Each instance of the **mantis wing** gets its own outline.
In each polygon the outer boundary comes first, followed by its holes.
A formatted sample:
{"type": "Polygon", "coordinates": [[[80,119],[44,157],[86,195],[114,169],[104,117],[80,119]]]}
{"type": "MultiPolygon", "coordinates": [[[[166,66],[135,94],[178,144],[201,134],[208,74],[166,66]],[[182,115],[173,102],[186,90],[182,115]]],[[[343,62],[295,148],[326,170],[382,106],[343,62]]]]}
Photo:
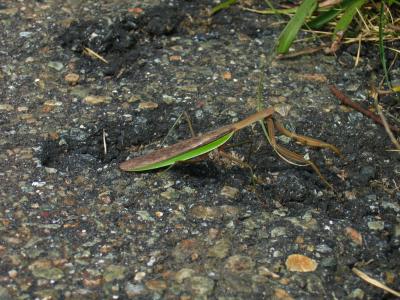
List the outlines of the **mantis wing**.
{"type": "MultiPolygon", "coordinates": [[[[233,135],[235,131],[231,131],[208,143],[195,148],[165,159],[159,160],[155,159],[154,162],[146,163],[152,160],[146,159],[146,156],[140,157],[136,159],[129,160],[121,164],[120,168],[125,171],[132,171],[137,172],[150,170],[160,168],[174,164],[180,161],[185,161],[209,152],[219,147],[228,141],[233,135]]],[[[149,154],[153,157],[161,157],[164,155],[156,155],[171,149],[168,147],[156,151],[149,154]]],[[[183,142],[170,146],[173,147],[182,143],[183,142]]]]}

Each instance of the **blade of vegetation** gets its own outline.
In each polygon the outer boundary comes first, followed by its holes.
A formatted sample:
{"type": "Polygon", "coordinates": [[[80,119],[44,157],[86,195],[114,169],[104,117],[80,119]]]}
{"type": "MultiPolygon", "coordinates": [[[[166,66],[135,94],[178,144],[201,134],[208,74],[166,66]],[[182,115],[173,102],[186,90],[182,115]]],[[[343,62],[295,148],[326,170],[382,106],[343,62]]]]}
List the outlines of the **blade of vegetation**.
{"type": "Polygon", "coordinates": [[[288,8],[282,9],[278,9],[274,8],[273,4],[268,0],[265,0],[266,3],[269,7],[269,9],[261,10],[252,9],[246,8],[242,8],[245,10],[255,12],[255,13],[268,15],[269,14],[277,14],[275,15],[283,14],[290,15],[296,13],[297,9],[297,7],[288,8]]]}
{"type": "Polygon", "coordinates": [[[136,168],[129,170],[134,172],[146,171],[160,168],[172,165],[178,162],[188,160],[192,158],[196,157],[209,152],[219,147],[225,143],[231,138],[234,133],[234,130],[224,135],[218,139],[207,144],[186,152],[162,161],[136,168]]]}
{"type": "Polygon", "coordinates": [[[260,10],[248,8],[241,8],[244,10],[260,14],[265,15],[269,15],[274,14],[278,15],[281,14],[286,15],[290,15],[296,13],[297,9],[297,7],[292,7],[294,8],[280,9],[270,9],[260,10]]]}
{"type": "Polygon", "coordinates": [[[307,17],[311,15],[317,7],[317,0],[304,0],[302,4],[298,7],[296,13],[289,22],[284,29],[281,34],[278,41],[278,45],[276,51],[278,54],[282,54],[286,53],[289,49],[302,25],[304,24],[307,17]]]}
{"type": "Polygon", "coordinates": [[[381,4],[379,20],[379,48],[380,58],[382,66],[384,73],[385,80],[389,88],[390,87],[391,87],[386,61],[384,46],[384,26],[385,18],[384,11],[385,1],[382,1],[381,4]]]}
{"type": "Polygon", "coordinates": [[[315,29],[319,29],[332,20],[339,14],[348,7],[358,0],[347,0],[343,1],[338,5],[322,13],[317,17],[311,21],[307,24],[309,28],[315,29]]]}
{"type": "Polygon", "coordinates": [[[334,41],[337,37],[337,33],[341,32],[345,32],[351,23],[358,9],[362,7],[367,1],[365,0],[354,0],[344,11],[343,15],[341,17],[338,21],[333,33],[332,38],[334,41]]]}
{"type": "Polygon", "coordinates": [[[211,11],[211,15],[213,15],[222,10],[225,9],[229,8],[231,5],[236,4],[238,0],[227,0],[214,7],[211,11]]]}

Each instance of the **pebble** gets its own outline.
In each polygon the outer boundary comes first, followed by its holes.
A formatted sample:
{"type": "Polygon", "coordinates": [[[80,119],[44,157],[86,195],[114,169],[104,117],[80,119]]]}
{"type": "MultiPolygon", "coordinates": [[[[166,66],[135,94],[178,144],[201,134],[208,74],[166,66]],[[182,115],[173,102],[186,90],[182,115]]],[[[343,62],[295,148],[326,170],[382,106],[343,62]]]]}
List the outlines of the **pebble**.
{"type": "Polygon", "coordinates": [[[231,72],[227,71],[222,74],[222,78],[225,80],[230,80],[232,79],[232,75],[231,72]]]}
{"type": "Polygon", "coordinates": [[[7,288],[3,287],[0,286],[0,299],[5,300],[12,300],[13,298],[8,291],[7,288]]]}
{"type": "Polygon", "coordinates": [[[173,251],[172,255],[174,256],[177,261],[183,261],[190,258],[193,261],[197,259],[199,255],[200,247],[200,245],[198,241],[193,239],[187,239],[183,240],[178,243],[173,251]]]}
{"type": "Polygon", "coordinates": [[[77,84],[79,80],[80,77],[79,74],[74,73],[70,73],[66,75],[65,76],[64,78],[67,83],[72,86],[77,84]]]}
{"type": "Polygon", "coordinates": [[[35,293],[36,298],[34,299],[60,299],[60,292],[54,289],[43,289],[41,290],[37,290],[35,293]]]}
{"type": "Polygon", "coordinates": [[[229,252],[231,245],[231,243],[227,240],[220,240],[216,242],[214,246],[210,247],[208,250],[207,256],[211,257],[215,257],[221,259],[227,256],[229,252]]]}
{"type": "Polygon", "coordinates": [[[287,232],[285,227],[276,227],[271,230],[271,237],[273,238],[286,235],[286,231],[287,232]]]}
{"type": "Polygon", "coordinates": [[[137,211],[136,213],[140,218],[143,221],[155,221],[155,220],[150,214],[148,211],[137,211]]]}
{"type": "Polygon", "coordinates": [[[220,208],[221,212],[224,217],[235,218],[239,214],[239,210],[236,206],[228,205],[222,205],[220,208]]]}
{"type": "Polygon", "coordinates": [[[57,71],[61,71],[64,67],[64,65],[60,62],[54,61],[52,61],[48,63],[48,67],[49,67],[57,71]]]}
{"type": "Polygon", "coordinates": [[[137,272],[134,277],[135,282],[136,281],[140,281],[144,279],[143,278],[147,275],[146,274],[145,272],[137,272]]]}
{"type": "Polygon", "coordinates": [[[193,216],[194,217],[198,219],[209,220],[213,220],[219,217],[220,216],[220,212],[219,211],[216,207],[196,206],[191,209],[191,213],[193,216]]]}
{"type": "Polygon", "coordinates": [[[363,290],[359,288],[355,288],[357,289],[353,290],[349,296],[350,299],[364,299],[365,294],[363,290]]]}
{"type": "Polygon", "coordinates": [[[179,195],[179,192],[173,188],[169,187],[166,191],[160,193],[161,197],[162,197],[169,200],[173,199],[177,199],[179,195]]]}
{"type": "Polygon", "coordinates": [[[384,221],[371,221],[367,223],[369,224],[368,225],[369,229],[379,231],[379,230],[383,230],[384,228],[384,221]]]}
{"type": "Polygon", "coordinates": [[[141,284],[133,284],[129,282],[125,284],[125,292],[129,298],[135,298],[135,297],[145,293],[145,287],[141,284]]]}
{"type": "Polygon", "coordinates": [[[21,37],[25,37],[25,38],[30,36],[34,33],[32,32],[27,31],[23,31],[19,33],[20,38],[21,37]]]}
{"type": "Polygon", "coordinates": [[[320,265],[323,267],[335,267],[337,264],[337,260],[333,257],[328,257],[321,259],[320,265]]]}
{"type": "Polygon", "coordinates": [[[46,107],[50,107],[51,109],[58,106],[62,106],[64,104],[60,101],[48,100],[44,102],[43,106],[46,107]]]}
{"type": "Polygon", "coordinates": [[[316,246],[316,251],[320,252],[321,253],[328,253],[332,252],[332,248],[325,244],[321,244],[316,246]]]}
{"type": "Polygon", "coordinates": [[[91,95],[87,95],[83,100],[84,103],[94,105],[104,104],[109,103],[111,102],[111,98],[106,96],[101,96],[91,95]]]}
{"type": "Polygon", "coordinates": [[[58,280],[64,277],[64,274],[62,270],[58,268],[52,267],[48,268],[33,268],[32,271],[32,275],[37,278],[42,278],[50,280],[58,280]]]}
{"type": "Polygon", "coordinates": [[[161,291],[167,288],[167,285],[165,281],[163,280],[150,280],[145,283],[145,284],[148,289],[155,291],[161,291]]]}
{"type": "Polygon", "coordinates": [[[162,101],[167,104],[172,104],[176,102],[176,99],[173,97],[169,95],[164,94],[163,96],[162,94],[162,101]]]}
{"type": "Polygon", "coordinates": [[[220,194],[228,198],[234,199],[238,195],[239,191],[238,189],[230,186],[224,186],[222,189],[220,194]]]}
{"type": "Polygon", "coordinates": [[[76,86],[72,88],[70,93],[71,95],[82,99],[89,95],[90,92],[89,89],[82,86],[76,86]]]}
{"type": "Polygon", "coordinates": [[[85,287],[90,288],[94,288],[99,286],[102,282],[102,278],[101,277],[99,278],[92,279],[88,278],[84,278],[82,282],[85,287]]]}
{"type": "Polygon", "coordinates": [[[215,284],[213,280],[207,277],[201,276],[195,276],[191,278],[190,279],[190,287],[193,293],[200,296],[209,295],[210,295],[214,288],[215,284]]]}
{"type": "Polygon", "coordinates": [[[395,225],[394,232],[394,237],[398,238],[399,236],[400,238],[400,223],[399,223],[395,225]]]}
{"type": "Polygon", "coordinates": [[[148,101],[144,101],[139,103],[138,108],[144,110],[148,109],[150,110],[158,108],[158,104],[154,102],[148,101]]]}
{"type": "Polygon", "coordinates": [[[14,110],[14,107],[12,105],[8,104],[0,104],[0,111],[10,111],[14,110]]]}
{"type": "Polygon", "coordinates": [[[186,279],[191,277],[196,273],[195,270],[188,268],[183,268],[176,272],[175,276],[175,280],[177,283],[181,283],[186,279]]]}
{"type": "Polygon", "coordinates": [[[315,271],[318,265],[318,263],[314,260],[306,256],[299,254],[291,254],[293,255],[289,255],[286,261],[286,266],[289,271],[302,272],[311,272],[315,271]]]}
{"type": "Polygon", "coordinates": [[[391,202],[385,201],[381,203],[381,204],[383,208],[391,210],[397,213],[399,213],[400,211],[400,205],[394,202],[391,202]]]}
{"type": "Polygon", "coordinates": [[[198,86],[196,85],[186,85],[182,86],[177,86],[177,90],[178,89],[184,92],[188,92],[197,93],[198,91],[198,86]]]}
{"type": "Polygon", "coordinates": [[[169,61],[174,62],[178,61],[182,61],[182,57],[179,55],[172,55],[169,57],[169,61]]]}
{"type": "Polygon", "coordinates": [[[293,298],[284,290],[280,288],[276,288],[274,291],[274,297],[275,295],[274,299],[287,300],[294,300],[294,298],[293,298]]]}
{"type": "Polygon", "coordinates": [[[105,270],[103,274],[103,277],[106,282],[110,282],[114,280],[119,280],[124,279],[126,270],[126,267],[118,265],[109,265],[105,270]]]}
{"type": "Polygon", "coordinates": [[[137,94],[133,95],[126,101],[129,103],[133,103],[139,101],[141,97],[139,96],[141,95],[135,95],[137,94]]]}
{"type": "Polygon", "coordinates": [[[255,264],[254,263],[250,257],[246,256],[239,255],[236,255],[229,257],[226,262],[224,267],[229,271],[235,273],[241,273],[250,272],[253,268],[255,264]]]}

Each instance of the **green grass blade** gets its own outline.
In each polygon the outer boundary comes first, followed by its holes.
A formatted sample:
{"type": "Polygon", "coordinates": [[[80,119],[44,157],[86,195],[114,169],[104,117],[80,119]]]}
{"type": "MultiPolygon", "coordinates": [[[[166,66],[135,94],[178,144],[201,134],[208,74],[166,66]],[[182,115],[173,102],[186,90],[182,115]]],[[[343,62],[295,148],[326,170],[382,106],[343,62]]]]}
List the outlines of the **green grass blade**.
{"type": "Polygon", "coordinates": [[[276,52],[279,54],[283,54],[287,52],[292,43],[301,27],[304,23],[307,17],[310,16],[317,7],[317,0],[304,0],[302,4],[298,7],[296,13],[289,22],[284,29],[281,34],[279,38],[277,47],[276,52]]]}
{"type": "Polygon", "coordinates": [[[332,38],[334,41],[337,37],[337,33],[340,32],[345,32],[349,26],[358,10],[360,8],[368,1],[364,0],[353,0],[351,4],[346,8],[343,14],[337,23],[337,24],[333,33],[332,38]]]}
{"type": "Polygon", "coordinates": [[[211,11],[211,15],[213,15],[222,10],[225,9],[229,8],[231,5],[236,4],[238,0],[227,0],[214,7],[211,11]]]}
{"type": "Polygon", "coordinates": [[[297,7],[292,7],[294,8],[280,9],[271,8],[271,9],[260,10],[245,8],[246,11],[254,12],[258,14],[267,15],[273,15],[271,14],[277,15],[281,14],[286,15],[290,15],[296,13],[297,9],[297,7]]]}
{"type": "Polygon", "coordinates": [[[309,28],[315,29],[319,29],[325,25],[327,23],[335,18],[342,10],[343,9],[337,8],[333,8],[323,13],[316,18],[311,21],[312,22],[307,23],[309,28]]]}
{"type": "Polygon", "coordinates": [[[170,158],[163,161],[137,168],[130,170],[135,172],[146,171],[160,168],[172,165],[178,162],[188,160],[209,152],[219,147],[228,141],[233,135],[235,131],[233,131],[224,135],[216,140],[211,142],[207,144],[186,152],[170,158]]]}
{"type": "Polygon", "coordinates": [[[358,0],[345,0],[340,3],[340,4],[333,7],[327,11],[326,11],[322,13],[317,17],[308,23],[307,22],[308,27],[312,28],[313,29],[319,29],[325,25],[327,23],[332,20],[339,14],[342,12],[354,2],[358,0]]]}
{"type": "Polygon", "coordinates": [[[380,58],[382,66],[384,73],[385,80],[389,88],[390,87],[391,89],[391,86],[388,72],[387,67],[385,54],[384,45],[384,26],[385,18],[384,11],[385,1],[382,1],[381,4],[379,20],[379,48],[380,58]]]}

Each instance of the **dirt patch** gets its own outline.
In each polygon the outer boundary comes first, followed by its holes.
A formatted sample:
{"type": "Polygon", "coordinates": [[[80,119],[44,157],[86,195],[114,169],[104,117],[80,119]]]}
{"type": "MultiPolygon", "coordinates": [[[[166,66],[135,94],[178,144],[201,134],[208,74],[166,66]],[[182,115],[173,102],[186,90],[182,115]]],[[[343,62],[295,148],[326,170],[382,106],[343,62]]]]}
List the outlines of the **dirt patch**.
{"type": "Polygon", "coordinates": [[[71,50],[80,55],[88,48],[92,50],[111,63],[104,64],[100,61],[91,61],[86,57],[81,60],[82,65],[90,62],[89,70],[93,64],[104,72],[104,75],[116,75],[123,68],[128,68],[127,72],[129,72],[129,68],[135,68],[137,61],[141,58],[151,58],[151,53],[163,46],[157,42],[157,37],[176,34],[184,17],[184,12],[175,7],[165,6],[160,6],[152,9],[148,10],[136,17],[132,14],[126,14],[111,18],[99,19],[97,18],[91,21],[73,22],[59,38],[63,47],[67,49],[71,50]]]}

